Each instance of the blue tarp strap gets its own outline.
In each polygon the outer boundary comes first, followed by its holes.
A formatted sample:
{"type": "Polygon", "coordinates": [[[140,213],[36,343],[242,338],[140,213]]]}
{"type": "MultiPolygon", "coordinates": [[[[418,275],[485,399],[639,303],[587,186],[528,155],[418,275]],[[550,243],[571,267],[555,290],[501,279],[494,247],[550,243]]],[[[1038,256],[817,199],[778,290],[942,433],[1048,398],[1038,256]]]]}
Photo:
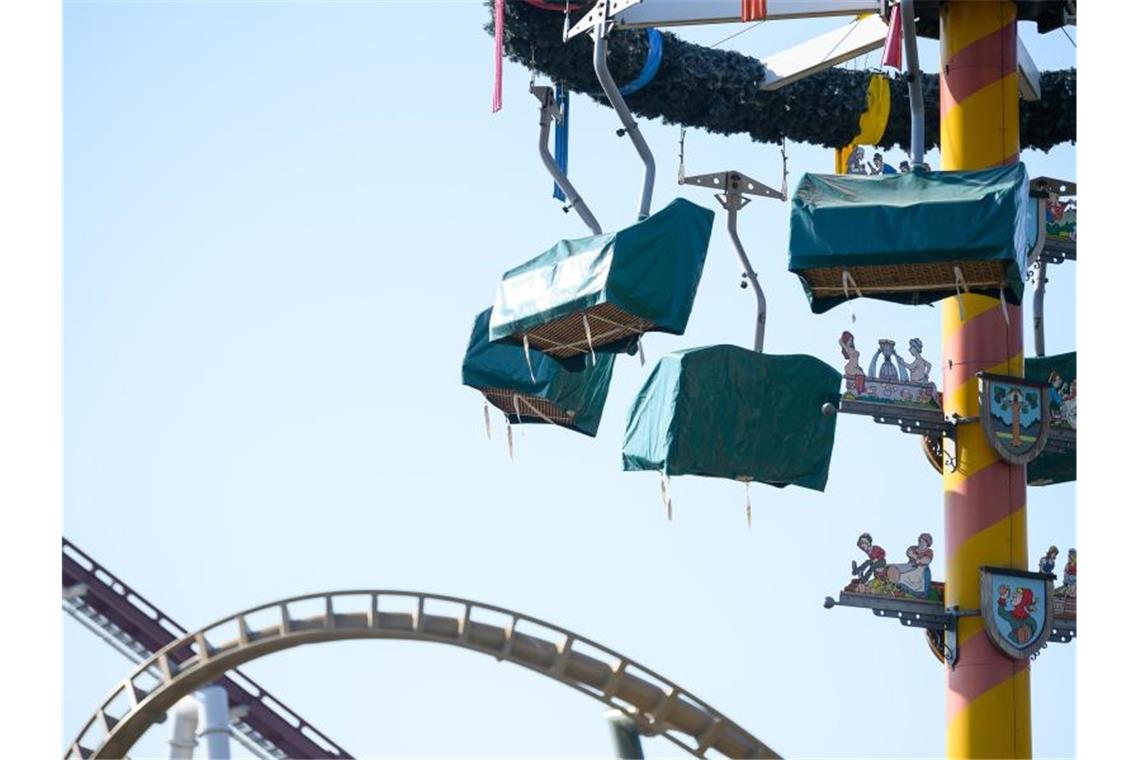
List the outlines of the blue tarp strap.
{"type": "Polygon", "coordinates": [[[659,69],[662,60],[663,38],[659,31],[654,28],[647,28],[646,33],[648,46],[647,57],[642,69],[637,78],[620,88],[620,92],[622,96],[632,95],[647,85],[655,76],[659,69]]]}
{"type": "MultiPolygon", "coordinates": [[[[556,120],[555,129],[555,161],[564,176],[568,176],[568,139],[569,117],[569,89],[560,81],[556,86],[556,101],[559,111],[559,116],[556,120]]],[[[567,197],[556,181],[554,184],[553,197],[560,201],[565,202],[567,197]]]]}

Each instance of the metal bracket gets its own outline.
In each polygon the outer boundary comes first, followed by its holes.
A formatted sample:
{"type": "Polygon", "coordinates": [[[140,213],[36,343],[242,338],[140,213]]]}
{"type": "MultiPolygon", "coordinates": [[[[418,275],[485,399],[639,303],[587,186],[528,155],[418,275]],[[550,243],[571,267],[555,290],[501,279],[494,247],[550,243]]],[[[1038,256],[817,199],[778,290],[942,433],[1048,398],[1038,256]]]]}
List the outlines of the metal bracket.
{"type": "Polygon", "coordinates": [[[1077,444],[1077,436],[1076,431],[1070,429],[1057,427],[1050,427],[1048,439],[1045,447],[1045,451],[1063,454],[1070,453],[1076,450],[1077,444]]]}
{"type": "Polygon", "coordinates": [[[896,425],[905,433],[924,435],[953,436],[953,423],[945,418],[941,410],[920,408],[863,401],[841,399],[839,408],[839,412],[869,416],[878,424],[896,425]]]}
{"type": "Polygon", "coordinates": [[[563,42],[584,32],[591,32],[597,24],[604,20],[609,24],[618,14],[632,6],[639,4],[643,0],[599,0],[596,5],[581,18],[568,32],[563,42]]]}
{"type": "Polygon", "coordinates": [[[788,193],[776,190],[739,172],[731,170],[725,172],[679,177],[679,184],[688,184],[724,191],[716,196],[724,208],[729,209],[729,202],[739,202],[738,210],[751,200],[742,196],[749,195],[776,198],[786,202],[788,193]]]}
{"type": "Polygon", "coordinates": [[[824,607],[829,609],[837,605],[872,609],[874,616],[897,619],[903,626],[923,628],[929,631],[932,646],[937,646],[943,661],[953,669],[958,658],[957,620],[962,617],[978,616],[982,613],[977,609],[961,609],[957,606],[942,608],[929,603],[841,592],[839,602],[829,596],[825,598],[824,607]]]}
{"type": "Polygon", "coordinates": [[[1052,629],[1047,642],[1060,643],[1070,643],[1077,635],[1075,619],[1061,618],[1054,617],[1052,629]]]}

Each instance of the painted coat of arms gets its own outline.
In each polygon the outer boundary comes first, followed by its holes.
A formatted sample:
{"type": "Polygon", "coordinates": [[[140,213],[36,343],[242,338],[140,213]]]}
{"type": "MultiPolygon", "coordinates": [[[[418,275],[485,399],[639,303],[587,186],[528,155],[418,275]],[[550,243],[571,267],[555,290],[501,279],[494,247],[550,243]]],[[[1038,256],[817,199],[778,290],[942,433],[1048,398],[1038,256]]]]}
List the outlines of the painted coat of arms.
{"type": "Polygon", "coordinates": [[[1025,464],[1036,458],[1044,448],[1048,439],[1050,415],[1046,405],[1047,395],[1045,386],[1020,378],[979,372],[980,384],[980,416],[987,439],[1003,459],[1013,464],[1025,464]]]}
{"type": "Polygon", "coordinates": [[[1004,568],[982,567],[980,571],[981,579],[981,611],[987,634],[994,645],[1011,658],[1022,659],[1031,657],[1047,642],[1053,626],[1053,576],[1049,574],[1035,573],[1004,568]]]}

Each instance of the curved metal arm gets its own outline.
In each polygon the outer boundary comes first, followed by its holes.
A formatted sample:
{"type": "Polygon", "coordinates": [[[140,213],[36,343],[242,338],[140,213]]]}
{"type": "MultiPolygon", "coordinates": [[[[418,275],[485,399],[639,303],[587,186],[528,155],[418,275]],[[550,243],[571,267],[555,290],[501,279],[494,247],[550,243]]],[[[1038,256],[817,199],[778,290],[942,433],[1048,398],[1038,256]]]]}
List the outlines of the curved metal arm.
{"type": "Polygon", "coordinates": [[[595,26],[594,37],[594,71],[609,101],[621,120],[625,131],[630,137],[645,166],[644,178],[637,217],[639,221],[648,217],[651,204],[655,174],[655,164],[653,156],[614,81],[606,63],[607,43],[607,23],[604,19],[595,26]]]}
{"type": "Polygon", "coordinates": [[[736,227],[737,213],[739,206],[735,204],[726,204],[728,215],[728,231],[744,270],[744,275],[750,284],[756,296],[757,304],[757,316],[755,328],[754,351],[763,353],[763,348],[766,320],[766,298],[739,238],[736,227]]]}
{"type": "Polygon", "coordinates": [[[1046,270],[1047,264],[1046,259],[1042,256],[1047,232],[1045,200],[1031,197],[1030,201],[1037,204],[1036,233],[1036,240],[1028,258],[1031,264],[1035,262],[1037,267],[1035,275],[1033,303],[1033,326],[1035,355],[1039,357],[1045,357],[1044,307],[1045,288],[1047,281],[1046,270]]]}
{"type": "Polygon", "coordinates": [[[543,164],[567,197],[568,208],[573,208],[596,236],[602,234],[602,230],[595,217],[569,180],[567,176],[563,173],[549,150],[549,139],[550,127],[556,107],[553,88],[546,86],[535,86],[531,84],[531,92],[540,100],[540,122],[539,151],[543,164]]]}
{"type": "Polygon", "coordinates": [[[911,144],[912,164],[916,166],[924,164],[925,137],[924,128],[924,99],[922,89],[922,72],[919,64],[913,0],[901,0],[901,8],[906,56],[911,122],[911,144]]]}

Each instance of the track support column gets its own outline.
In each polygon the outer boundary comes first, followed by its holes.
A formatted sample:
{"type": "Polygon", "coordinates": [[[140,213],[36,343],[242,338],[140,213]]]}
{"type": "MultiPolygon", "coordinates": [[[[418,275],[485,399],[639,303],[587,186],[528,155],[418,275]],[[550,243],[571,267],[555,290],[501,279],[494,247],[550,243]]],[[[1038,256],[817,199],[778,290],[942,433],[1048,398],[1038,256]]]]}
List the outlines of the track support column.
{"type": "MultiPolygon", "coordinates": [[[[941,154],[943,170],[981,169],[1016,162],[1019,158],[1016,6],[1008,0],[950,0],[941,8],[941,154]]],[[[968,609],[980,608],[979,565],[1027,567],[1026,494],[1025,467],[1006,465],[990,447],[979,423],[958,426],[956,446],[959,465],[955,471],[944,468],[944,497],[947,568],[946,604],[968,609]]],[[[989,642],[980,617],[959,618],[959,659],[947,675],[947,756],[953,758],[1031,758],[1030,691],[1028,661],[1009,659],[989,642]]],[[[956,299],[947,299],[942,306],[943,336],[944,412],[974,418],[979,412],[977,372],[987,371],[1019,376],[1023,375],[1023,334],[1021,308],[1009,305],[1007,322],[998,299],[966,294],[961,312],[956,299]]]]}

